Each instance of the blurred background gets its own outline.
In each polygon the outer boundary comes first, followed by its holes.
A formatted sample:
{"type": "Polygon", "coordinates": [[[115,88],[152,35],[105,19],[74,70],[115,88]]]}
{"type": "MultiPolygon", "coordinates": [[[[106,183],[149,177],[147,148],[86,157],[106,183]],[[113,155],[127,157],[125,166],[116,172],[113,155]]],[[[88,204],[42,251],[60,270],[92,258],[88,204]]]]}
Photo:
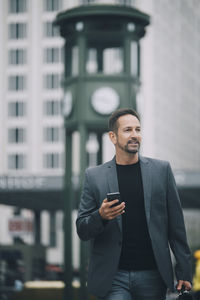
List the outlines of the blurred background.
{"type": "MultiPolygon", "coordinates": [[[[101,0],[1,0],[0,6],[0,189],[0,299],[7,299],[14,291],[23,289],[24,282],[39,280],[65,281],[65,251],[68,246],[72,249],[71,260],[74,285],[79,284],[81,257],[80,245],[76,235],[74,226],[79,198],[79,190],[82,182],[79,152],[81,148],[79,127],[74,129],[71,142],[73,151],[71,158],[72,168],[70,183],[66,181],[68,146],[65,130],[70,107],[66,105],[66,87],[70,83],[65,79],[69,75],[67,70],[71,68],[71,77],[79,76],[78,45],[73,45],[69,63],[67,55],[68,40],[61,37],[60,30],[64,25],[55,23],[58,14],[66,10],[95,5],[111,5],[118,7],[132,7],[150,17],[146,24],[144,35],[138,44],[132,44],[133,59],[140,63],[130,65],[130,72],[134,78],[134,104],[141,117],[143,142],[140,154],[170,161],[175,177],[183,206],[188,238],[192,253],[200,247],[200,98],[200,2],[196,0],[101,0]],[[66,224],[63,219],[67,208],[71,212],[71,226],[67,247],[66,224]],[[67,184],[72,185],[74,193],[69,207],[65,205],[66,200],[65,188],[67,184]]],[[[117,48],[111,47],[104,52],[103,68],[99,71],[95,46],[88,48],[85,60],[85,72],[98,81],[101,75],[114,77],[123,74],[123,45],[117,48]]],[[[102,152],[101,161],[104,162],[112,158],[114,150],[105,132],[100,144],[96,132],[91,132],[87,137],[86,147],[81,151],[88,153],[88,165],[92,166],[99,162],[98,157],[99,147],[102,152]]],[[[123,98],[123,93],[119,96],[113,95],[111,90],[104,91],[108,97],[123,98]]],[[[135,24],[129,22],[127,29],[130,33],[135,31],[135,24]]],[[[82,31],[82,23],[78,21],[76,31],[82,31]]],[[[104,107],[108,104],[104,102],[100,113],[104,115],[104,107]]],[[[71,97],[68,93],[67,100],[71,104],[71,97]]],[[[195,271],[195,259],[192,270],[195,271]]]]}

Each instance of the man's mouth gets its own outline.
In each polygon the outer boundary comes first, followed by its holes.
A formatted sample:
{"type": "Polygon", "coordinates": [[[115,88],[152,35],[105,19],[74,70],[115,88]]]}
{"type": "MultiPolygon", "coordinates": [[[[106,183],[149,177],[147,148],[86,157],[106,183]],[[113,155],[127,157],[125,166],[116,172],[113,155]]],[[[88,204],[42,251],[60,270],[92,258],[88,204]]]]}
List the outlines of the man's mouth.
{"type": "Polygon", "coordinates": [[[137,145],[140,143],[137,141],[129,141],[128,144],[137,145]]]}

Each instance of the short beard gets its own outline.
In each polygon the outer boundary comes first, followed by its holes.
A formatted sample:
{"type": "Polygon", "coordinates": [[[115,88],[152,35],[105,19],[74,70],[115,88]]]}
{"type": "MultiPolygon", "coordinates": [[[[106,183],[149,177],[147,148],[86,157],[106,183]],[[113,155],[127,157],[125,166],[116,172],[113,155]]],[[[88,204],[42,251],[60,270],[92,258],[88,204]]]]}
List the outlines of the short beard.
{"type": "Polygon", "coordinates": [[[128,153],[130,153],[135,154],[139,152],[139,148],[134,150],[133,148],[131,151],[128,147],[128,146],[127,144],[124,148],[124,150],[128,153]]]}
{"type": "Polygon", "coordinates": [[[138,144],[138,149],[129,149],[128,147],[129,141],[124,147],[120,144],[118,142],[118,147],[126,152],[131,154],[135,154],[139,152],[140,146],[139,141],[138,144]]]}

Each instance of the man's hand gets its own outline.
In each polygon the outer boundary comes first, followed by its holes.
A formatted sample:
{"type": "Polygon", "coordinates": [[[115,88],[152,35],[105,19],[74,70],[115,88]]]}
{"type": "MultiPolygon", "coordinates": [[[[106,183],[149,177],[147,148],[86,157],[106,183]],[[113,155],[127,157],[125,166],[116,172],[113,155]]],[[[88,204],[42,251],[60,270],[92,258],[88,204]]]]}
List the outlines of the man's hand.
{"type": "Polygon", "coordinates": [[[120,215],[124,213],[125,203],[123,202],[120,204],[116,206],[112,207],[110,207],[119,201],[120,200],[116,199],[108,202],[107,198],[105,199],[104,199],[100,208],[99,207],[99,212],[102,218],[106,220],[111,220],[120,215]]]}
{"type": "Polygon", "coordinates": [[[190,291],[192,287],[190,282],[188,281],[179,280],[176,288],[177,288],[178,291],[181,291],[182,287],[186,287],[184,288],[189,291],[189,289],[190,291]]]}

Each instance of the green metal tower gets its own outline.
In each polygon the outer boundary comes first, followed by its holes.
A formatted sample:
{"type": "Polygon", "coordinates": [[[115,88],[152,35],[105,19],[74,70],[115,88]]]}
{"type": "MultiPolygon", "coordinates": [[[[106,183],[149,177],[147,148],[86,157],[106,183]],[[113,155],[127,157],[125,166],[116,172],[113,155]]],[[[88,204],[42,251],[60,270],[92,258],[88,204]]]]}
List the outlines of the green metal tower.
{"type": "MultiPolygon", "coordinates": [[[[71,220],[72,204],[74,197],[74,190],[72,186],[72,154],[75,150],[72,146],[72,137],[74,132],[78,131],[80,135],[80,143],[79,158],[80,166],[79,183],[80,181],[79,192],[80,191],[85,169],[88,165],[88,154],[86,150],[86,145],[88,137],[91,132],[95,133],[99,142],[98,163],[102,163],[102,136],[107,130],[107,121],[108,117],[116,108],[127,107],[136,108],[136,95],[140,82],[140,40],[145,34],[145,28],[149,23],[149,16],[138,10],[132,7],[117,5],[84,5],[59,13],[56,19],[55,24],[59,26],[61,35],[65,40],[65,72],[63,84],[64,91],[63,110],[65,117],[66,147],[65,203],[65,259],[66,281],[66,292],[65,299],[72,299],[72,290],[71,286],[72,276],[72,227],[71,220]]],[[[81,265],[80,269],[81,287],[81,299],[87,300],[86,284],[87,252],[87,247],[85,243],[81,243],[81,265]]]]}

